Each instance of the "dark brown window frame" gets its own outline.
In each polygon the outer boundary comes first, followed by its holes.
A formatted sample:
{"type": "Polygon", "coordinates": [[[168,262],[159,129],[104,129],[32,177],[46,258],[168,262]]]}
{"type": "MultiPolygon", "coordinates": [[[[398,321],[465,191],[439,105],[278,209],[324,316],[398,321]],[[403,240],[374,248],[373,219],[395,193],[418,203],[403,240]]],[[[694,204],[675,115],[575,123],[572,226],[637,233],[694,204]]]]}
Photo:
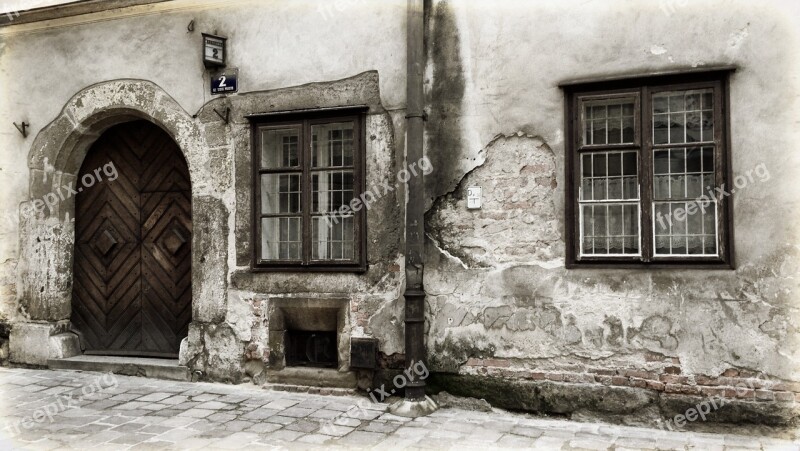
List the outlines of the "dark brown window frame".
{"type": "Polygon", "coordinates": [[[365,132],[368,107],[364,106],[347,107],[254,114],[247,117],[251,124],[251,161],[253,178],[252,183],[251,226],[252,246],[251,271],[259,272],[365,272],[367,268],[366,257],[367,236],[366,209],[362,208],[355,213],[354,230],[354,261],[311,260],[311,219],[312,215],[310,208],[312,197],[311,182],[311,173],[316,170],[310,167],[311,153],[311,126],[320,124],[352,121],[354,125],[354,138],[356,142],[354,151],[353,172],[354,199],[366,191],[366,145],[365,132]],[[259,232],[261,219],[261,174],[287,172],[286,168],[274,169],[260,169],[261,129],[294,126],[301,128],[299,164],[293,171],[301,172],[302,188],[301,211],[303,252],[301,261],[273,260],[269,261],[260,259],[261,245],[261,237],[259,232]]]}
{"type": "Polygon", "coordinates": [[[715,93],[714,113],[715,185],[728,187],[733,178],[731,164],[729,75],[736,69],[732,67],[721,67],[702,71],[692,70],[686,72],[654,74],[635,77],[624,77],[562,83],[560,87],[565,91],[565,126],[566,132],[565,179],[565,220],[566,268],[618,268],[622,269],[647,268],[655,269],[678,268],[707,269],[735,269],[733,246],[734,239],[732,198],[723,196],[719,201],[718,234],[718,257],[653,257],[654,244],[652,220],[652,159],[653,153],[650,97],[653,92],[688,89],[713,88],[715,93]],[[638,96],[634,145],[609,145],[602,148],[608,150],[636,149],[639,153],[638,166],[640,193],[640,256],[602,257],[581,257],[578,244],[580,227],[578,190],[577,185],[580,181],[580,169],[579,158],[582,148],[582,134],[580,118],[580,98],[608,95],[619,95],[628,93],[638,96]]]}

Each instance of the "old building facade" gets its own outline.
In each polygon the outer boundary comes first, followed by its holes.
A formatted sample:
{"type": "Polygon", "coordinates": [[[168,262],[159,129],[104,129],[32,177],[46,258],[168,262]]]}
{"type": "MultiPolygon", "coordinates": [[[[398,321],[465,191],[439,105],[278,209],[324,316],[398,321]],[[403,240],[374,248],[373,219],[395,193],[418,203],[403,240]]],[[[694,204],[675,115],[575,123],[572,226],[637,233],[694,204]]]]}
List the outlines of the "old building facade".
{"type": "Polygon", "coordinates": [[[428,390],[485,398],[497,406],[541,412],[591,415],[645,422],[675,415],[707,398],[724,399],[709,421],[793,422],[800,397],[798,314],[798,214],[800,158],[796,152],[798,7],[790,2],[620,2],[424,1],[424,159],[407,159],[408,97],[408,3],[404,1],[126,1],[106,3],[91,1],[7,14],[0,32],[0,139],[3,222],[0,226],[0,309],[11,363],[46,366],[52,360],[83,354],[172,357],[199,379],[367,389],[391,382],[404,365],[407,273],[408,184],[424,179],[424,225],[425,340],[428,390]],[[225,67],[204,60],[203,33],[224,38],[225,67]],[[211,93],[226,83],[232,74],[239,85],[234,93],[211,93]],[[378,344],[374,361],[361,361],[370,344],[378,344]]]}

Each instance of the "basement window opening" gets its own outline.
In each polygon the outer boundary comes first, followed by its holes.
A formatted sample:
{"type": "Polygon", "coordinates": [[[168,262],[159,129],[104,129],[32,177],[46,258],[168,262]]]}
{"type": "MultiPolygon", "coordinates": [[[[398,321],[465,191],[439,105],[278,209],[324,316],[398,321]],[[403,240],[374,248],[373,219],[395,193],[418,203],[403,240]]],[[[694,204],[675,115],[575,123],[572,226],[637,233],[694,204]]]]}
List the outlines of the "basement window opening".
{"type": "Polygon", "coordinates": [[[338,359],[337,336],[336,332],[288,330],[286,334],[286,366],[303,367],[338,368],[338,359]]]}

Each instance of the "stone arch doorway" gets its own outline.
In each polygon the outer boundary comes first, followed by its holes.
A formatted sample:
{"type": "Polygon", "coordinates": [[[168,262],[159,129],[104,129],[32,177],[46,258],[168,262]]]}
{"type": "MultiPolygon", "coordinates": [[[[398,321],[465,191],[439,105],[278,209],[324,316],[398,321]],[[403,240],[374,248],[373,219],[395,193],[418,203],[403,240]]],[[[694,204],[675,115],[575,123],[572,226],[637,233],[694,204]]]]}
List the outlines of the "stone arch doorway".
{"type": "Polygon", "coordinates": [[[179,147],[165,131],[149,121],[137,120],[109,127],[92,145],[78,173],[75,201],[75,250],[73,264],[72,304],[71,323],[80,336],[85,353],[176,357],[182,340],[187,334],[192,315],[191,252],[192,219],[191,214],[191,186],[188,167],[179,147]]]}

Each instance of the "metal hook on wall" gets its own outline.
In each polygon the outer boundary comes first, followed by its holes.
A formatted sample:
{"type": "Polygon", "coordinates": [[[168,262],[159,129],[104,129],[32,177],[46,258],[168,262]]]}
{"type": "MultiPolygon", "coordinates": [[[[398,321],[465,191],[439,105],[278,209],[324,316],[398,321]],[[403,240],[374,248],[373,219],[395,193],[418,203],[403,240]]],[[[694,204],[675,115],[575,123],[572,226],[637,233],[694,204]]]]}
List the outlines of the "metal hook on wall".
{"type": "Polygon", "coordinates": [[[31,125],[23,121],[21,125],[17,125],[14,121],[13,124],[18,131],[22,134],[24,138],[27,138],[28,133],[27,132],[27,128],[31,125]]]}
{"type": "Polygon", "coordinates": [[[193,20],[191,20],[187,28],[187,29],[189,33],[193,32],[195,28],[195,21],[193,20]]]}
{"type": "Polygon", "coordinates": [[[226,107],[224,117],[215,107],[213,110],[227,125],[229,122],[230,108],[226,107]]]}

